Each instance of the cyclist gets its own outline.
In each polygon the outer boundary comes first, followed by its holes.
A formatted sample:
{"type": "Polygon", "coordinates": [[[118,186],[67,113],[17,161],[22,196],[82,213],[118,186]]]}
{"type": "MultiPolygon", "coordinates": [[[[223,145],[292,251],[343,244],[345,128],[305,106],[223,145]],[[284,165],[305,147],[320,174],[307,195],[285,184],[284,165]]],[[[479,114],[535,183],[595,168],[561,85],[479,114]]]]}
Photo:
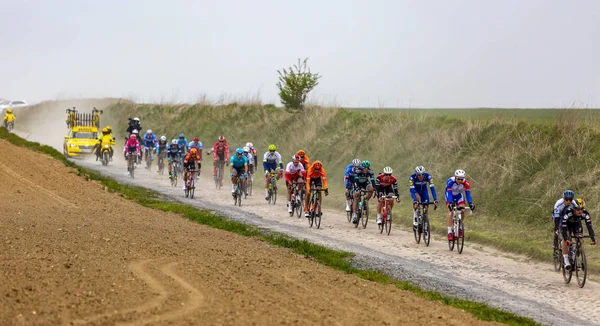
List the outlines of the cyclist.
{"type": "Polygon", "coordinates": [[[363,205],[367,205],[371,197],[374,190],[375,184],[374,172],[370,169],[370,165],[371,165],[369,161],[362,161],[360,167],[352,172],[349,177],[352,181],[353,179],[354,191],[353,195],[354,197],[352,219],[353,224],[358,224],[357,213],[357,209],[361,190],[365,190],[367,192],[366,203],[363,205]]]}
{"type": "MultiPolygon", "coordinates": [[[[306,177],[306,188],[308,193],[310,194],[311,186],[314,183],[316,189],[319,190],[323,188],[325,189],[325,195],[328,196],[328,189],[326,177],[326,172],[321,162],[317,160],[310,166],[307,172],[306,177]]],[[[309,208],[310,200],[310,196],[306,196],[305,201],[305,217],[310,217],[309,208]]],[[[319,192],[319,201],[322,205],[322,196],[319,192]]],[[[322,211],[318,213],[322,215],[322,211]]]]}
{"type": "Polygon", "coordinates": [[[178,138],[178,144],[182,152],[182,156],[185,156],[189,151],[189,145],[188,141],[183,133],[181,133],[178,138]]]}
{"type": "Polygon", "coordinates": [[[297,151],[296,155],[299,155],[301,160],[302,165],[304,166],[305,170],[308,170],[308,168],[310,165],[310,160],[308,156],[306,156],[306,154],[304,150],[301,149],[297,151]]]}
{"type": "Polygon", "coordinates": [[[434,200],[434,207],[437,208],[438,204],[437,197],[437,193],[433,182],[433,178],[430,174],[426,172],[424,166],[417,166],[415,169],[415,173],[409,177],[409,182],[410,192],[413,202],[413,229],[416,230],[418,224],[417,219],[417,211],[419,204],[423,204],[425,213],[427,212],[429,203],[429,191],[427,188],[428,183],[434,200]]]}
{"type": "MultiPolygon", "coordinates": [[[[138,141],[138,143],[140,142],[140,138],[138,132],[139,131],[135,129],[131,131],[130,138],[132,134],[133,135],[134,135],[138,141]]],[[[138,152],[137,163],[141,164],[142,157],[141,150],[138,152]]]]}
{"type": "MultiPolygon", "coordinates": [[[[126,162],[127,160],[127,154],[131,155],[135,154],[139,158],[141,154],[139,141],[137,139],[136,135],[132,133],[129,138],[124,147],[124,155],[126,162]]],[[[136,168],[136,163],[134,160],[134,168],[136,168]]]]}
{"type": "Polygon", "coordinates": [[[4,123],[4,127],[7,128],[9,123],[14,123],[14,122],[16,119],[15,115],[13,113],[12,109],[8,108],[7,109],[3,119],[4,123]]]}
{"type": "Polygon", "coordinates": [[[244,156],[247,158],[248,162],[248,173],[251,173],[252,171],[252,167],[254,163],[254,156],[251,149],[247,146],[246,146],[244,147],[243,148],[244,156]]]}
{"type": "Polygon", "coordinates": [[[146,134],[143,139],[144,143],[144,161],[148,162],[147,161],[150,159],[149,155],[150,157],[149,151],[155,151],[156,145],[156,137],[153,133],[151,129],[147,130],[146,134]]]}
{"type": "MultiPolygon", "coordinates": [[[[167,150],[168,144],[169,146],[166,136],[162,135],[164,136],[161,136],[157,143],[155,155],[158,157],[165,154],[167,150]]],[[[157,172],[161,171],[160,170],[160,169],[157,163],[157,172]]],[[[164,165],[164,160],[163,163],[164,165]]]]}
{"type": "Polygon", "coordinates": [[[563,215],[564,210],[570,206],[573,201],[575,195],[573,191],[568,189],[563,192],[563,197],[557,200],[554,206],[553,214],[554,228],[554,239],[553,248],[557,248],[559,239],[559,227],[560,221],[563,215]]]}
{"type": "MultiPolygon", "coordinates": [[[[207,154],[211,154],[211,150],[213,154],[213,178],[216,178],[216,174],[217,164],[227,163],[230,160],[229,155],[229,151],[228,144],[224,136],[219,136],[217,141],[212,148],[207,154]]],[[[221,185],[222,187],[222,180],[221,185]]]]}
{"type": "Polygon", "coordinates": [[[582,234],[583,230],[581,220],[585,220],[587,229],[592,241],[591,246],[596,244],[594,231],[589,213],[585,208],[585,203],[582,198],[576,198],[563,212],[560,227],[564,241],[562,245],[562,251],[566,270],[570,270],[571,266],[568,257],[569,239],[567,232],[571,235],[582,234]]]}
{"type": "Polygon", "coordinates": [[[250,152],[252,155],[253,156],[252,160],[249,160],[249,173],[252,174],[254,173],[254,167],[255,169],[254,163],[259,161],[258,160],[257,155],[257,151],[252,142],[247,142],[246,145],[250,150],[250,152]]]}
{"type": "Polygon", "coordinates": [[[300,156],[294,155],[291,162],[288,163],[285,170],[285,177],[288,196],[288,212],[290,213],[292,212],[291,197],[293,187],[293,183],[296,182],[300,184],[303,182],[303,176],[306,172],[303,165],[300,162],[300,156]]]}
{"type": "MultiPolygon", "coordinates": [[[[378,195],[379,200],[377,208],[377,223],[378,225],[382,224],[382,210],[384,199],[382,198],[392,193],[397,197],[396,202],[400,202],[397,179],[392,175],[393,171],[391,167],[388,166],[383,169],[383,173],[379,174],[375,181],[375,188],[378,195]]],[[[390,207],[393,208],[394,202],[390,202],[390,207]]],[[[388,216],[388,220],[391,221],[391,216],[388,216]]]]}
{"type": "Polygon", "coordinates": [[[345,181],[346,191],[346,212],[350,212],[351,210],[351,202],[352,194],[351,192],[353,183],[351,179],[349,177],[351,173],[361,165],[361,160],[357,158],[355,158],[346,168],[344,177],[345,181]]]}
{"type": "Polygon", "coordinates": [[[187,178],[188,172],[193,173],[197,171],[198,169],[198,165],[200,162],[200,158],[197,153],[197,149],[193,148],[187,154],[183,160],[184,174],[183,190],[186,190],[187,182],[187,178]]]}
{"type": "MultiPolygon", "coordinates": [[[[189,149],[194,148],[196,148],[198,154],[200,158],[200,162],[202,161],[203,142],[199,141],[199,136],[198,138],[197,136],[193,138],[193,141],[188,144],[189,149]]],[[[199,162],[198,171],[198,175],[200,174],[201,166],[201,162],[200,164],[199,162]]]]}
{"type": "Polygon", "coordinates": [[[446,185],[446,204],[449,209],[449,212],[447,216],[448,234],[448,240],[453,241],[454,239],[452,231],[453,220],[452,222],[454,202],[456,202],[458,208],[462,213],[462,219],[465,219],[464,211],[465,207],[465,199],[463,196],[463,190],[466,196],[466,200],[471,210],[474,211],[475,207],[472,201],[470,190],[470,184],[466,178],[466,172],[460,169],[455,171],[455,175],[449,178],[446,185]]]}
{"type": "Polygon", "coordinates": [[[263,159],[263,167],[265,171],[266,180],[265,187],[265,194],[266,194],[265,198],[268,202],[269,198],[269,194],[268,191],[270,179],[270,175],[271,171],[275,171],[277,174],[277,179],[278,181],[281,175],[281,171],[279,171],[283,168],[282,159],[280,153],[276,151],[276,147],[274,144],[270,144],[267,152],[265,152],[263,159]]]}
{"type": "Polygon", "coordinates": [[[230,161],[230,171],[232,179],[231,178],[232,184],[232,196],[235,196],[235,191],[236,191],[235,187],[237,182],[237,179],[239,176],[242,180],[242,187],[245,191],[245,182],[244,178],[246,175],[248,167],[248,158],[244,154],[243,148],[237,148],[235,156],[231,157],[230,161]]]}
{"type": "Polygon", "coordinates": [[[171,143],[167,149],[167,155],[168,165],[169,177],[171,180],[172,176],[171,172],[172,170],[172,166],[173,162],[182,160],[181,159],[181,151],[177,139],[173,139],[171,143]]]}

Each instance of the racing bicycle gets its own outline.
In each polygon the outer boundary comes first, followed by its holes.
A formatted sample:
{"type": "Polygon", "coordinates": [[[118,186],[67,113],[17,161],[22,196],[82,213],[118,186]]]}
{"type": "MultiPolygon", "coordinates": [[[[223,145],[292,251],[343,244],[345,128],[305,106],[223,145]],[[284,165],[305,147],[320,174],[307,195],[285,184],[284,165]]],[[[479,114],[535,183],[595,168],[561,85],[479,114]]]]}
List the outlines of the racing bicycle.
{"type": "Polygon", "coordinates": [[[392,208],[390,202],[399,197],[389,194],[388,195],[379,197],[379,201],[383,201],[382,214],[382,223],[378,225],[381,234],[385,230],[387,235],[389,235],[391,231],[392,223],[392,208]]]}
{"type": "MultiPolygon", "coordinates": [[[[453,224],[452,228],[453,240],[448,242],[450,251],[454,251],[453,250],[456,243],[458,253],[461,254],[463,250],[465,233],[464,228],[464,224],[462,219],[462,215],[464,211],[460,211],[456,202],[452,202],[453,220],[453,224]]],[[[470,209],[468,206],[463,209],[470,209]]]]}
{"type": "Polygon", "coordinates": [[[188,170],[188,173],[186,181],[185,179],[186,185],[186,189],[184,190],[185,194],[185,196],[190,198],[192,199],[194,198],[195,186],[195,180],[196,180],[195,176],[196,170],[188,170]]]}
{"type": "Polygon", "coordinates": [[[276,185],[277,179],[277,175],[279,175],[275,172],[270,172],[270,177],[268,185],[268,202],[273,204],[274,206],[276,202],[277,192],[277,183],[276,185]]]}
{"type": "Polygon", "coordinates": [[[574,270],[577,279],[578,287],[583,288],[585,284],[587,276],[587,261],[586,257],[585,250],[582,245],[583,244],[582,239],[585,238],[590,238],[590,236],[584,236],[581,234],[577,234],[569,238],[570,241],[572,238],[576,238],[575,242],[569,241],[568,256],[571,266],[572,267],[568,270],[563,266],[563,277],[566,284],[570,283],[572,276],[574,270]]]}
{"type": "MultiPolygon", "coordinates": [[[[413,228],[413,231],[416,243],[419,244],[422,236],[426,246],[429,246],[430,242],[431,235],[430,230],[430,224],[428,216],[428,209],[429,203],[422,202],[418,204],[417,213],[417,224],[416,228],[413,228]]],[[[434,206],[434,210],[438,207],[434,206]]]]}
{"type": "Polygon", "coordinates": [[[157,168],[158,166],[158,172],[160,175],[164,175],[164,159],[166,155],[167,154],[163,151],[164,152],[159,152],[158,157],[157,168]]]}
{"type": "Polygon", "coordinates": [[[127,164],[128,162],[127,169],[129,174],[132,179],[134,178],[135,168],[135,166],[137,158],[137,153],[133,152],[134,151],[129,151],[127,155],[127,164]]]}
{"type": "Polygon", "coordinates": [[[304,205],[304,191],[303,182],[301,183],[294,181],[292,184],[291,203],[292,207],[292,211],[290,212],[290,216],[293,216],[295,211],[298,218],[300,218],[303,211],[304,205]]]}
{"type": "Polygon", "coordinates": [[[369,216],[368,203],[366,199],[367,190],[363,189],[360,189],[360,198],[359,200],[356,215],[357,213],[357,222],[355,225],[355,229],[360,224],[362,224],[363,229],[365,229],[367,225],[369,216]]]}
{"type": "Polygon", "coordinates": [[[225,161],[218,160],[216,163],[217,164],[216,173],[215,178],[214,176],[215,185],[216,189],[220,189],[222,185],[223,179],[223,173],[225,161]]]}
{"type": "Polygon", "coordinates": [[[316,188],[314,181],[311,181],[310,193],[309,210],[309,215],[308,219],[309,225],[312,229],[313,223],[317,229],[320,228],[321,218],[322,214],[321,209],[321,203],[319,199],[319,193],[323,191],[323,188],[317,189],[316,188]]]}
{"type": "Polygon", "coordinates": [[[233,196],[234,202],[234,206],[236,205],[241,207],[242,201],[242,197],[244,193],[244,188],[243,183],[244,185],[244,175],[237,177],[237,180],[234,193],[233,196]]]}
{"type": "Polygon", "coordinates": [[[170,178],[171,185],[176,188],[178,179],[180,163],[179,159],[175,159],[172,163],[171,165],[170,178]]]}

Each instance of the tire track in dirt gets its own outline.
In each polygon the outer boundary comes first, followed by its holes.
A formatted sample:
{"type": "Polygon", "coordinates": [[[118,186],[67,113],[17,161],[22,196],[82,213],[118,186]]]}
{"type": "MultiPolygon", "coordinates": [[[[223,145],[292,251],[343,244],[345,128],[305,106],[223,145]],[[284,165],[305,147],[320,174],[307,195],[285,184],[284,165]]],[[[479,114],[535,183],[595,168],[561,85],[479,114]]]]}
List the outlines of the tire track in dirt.
{"type": "MultiPolygon", "coordinates": [[[[155,260],[147,259],[130,263],[129,269],[142,280],[146,283],[152,293],[157,295],[157,297],[141,305],[123,310],[91,316],[74,322],[74,324],[79,325],[94,323],[101,320],[112,318],[116,316],[126,316],[131,314],[135,314],[143,316],[161,308],[175,293],[174,289],[156,278],[148,270],[148,265],[159,262],[161,260],[155,260]]],[[[192,313],[202,305],[204,297],[200,292],[177,274],[174,269],[178,262],[170,262],[159,266],[159,271],[165,276],[175,281],[178,287],[186,291],[186,300],[180,303],[181,308],[157,314],[150,317],[136,319],[134,322],[117,322],[118,325],[132,325],[149,324],[177,319],[192,313]]]]}

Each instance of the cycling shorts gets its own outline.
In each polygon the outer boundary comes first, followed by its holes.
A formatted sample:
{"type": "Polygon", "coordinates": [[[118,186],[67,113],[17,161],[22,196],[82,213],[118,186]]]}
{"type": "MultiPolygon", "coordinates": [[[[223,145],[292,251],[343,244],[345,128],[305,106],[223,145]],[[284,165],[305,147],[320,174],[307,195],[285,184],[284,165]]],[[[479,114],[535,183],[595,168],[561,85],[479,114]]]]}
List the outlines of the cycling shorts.
{"type": "Polygon", "coordinates": [[[217,160],[220,161],[225,161],[225,152],[215,152],[215,153],[217,156],[217,160]]]}
{"type": "Polygon", "coordinates": [[[394,191],[393,186],[389,185],[391,186],[382,187],[380,188],[379,193],[384,195],[388,195],[390,194],[394,195],[395,194],[394,191]]]}
{"type": "Polygon", "coordinates": [[[232,171],[234,175],[240,176],[244,174],[244,169],[243,165],[242,167],[236,167],[234,165],[232,171]]]}
{"type": "Polygon", "coordinates": [[[576,234],[581,234],[583,233],[583,229],[581,220],[579,220],[575,222],[570,222],[568,221],[566,226],[568,234],[569,236],[569,234],[572,236],[576,234]]]}
{"type": "MultiPolygon", "coordinates": [[[[286,186],[290,186],[292,182],[297,182],[300,177],[301,179],[301,173],[298,173],[295,175],[286,174],[286,186]]],[[[319,179],[320,181],[320,178],[319,179]]]]}
{"type": "Polygon", "coordinates": [[[366,182],[364,183],[355,183],[355,191],[359,192],[357,191],[363,190],[368,191],[368,187],[372,185],[371,184],[370,182],[366,182]]]}
{"type": "MultiPolygon", "coordinates": [[[[456,195],[451,195],[451,198],[452,202],[456,202],[457,203],[459,207],[465,207],[466,202],[465,201],[462,192],[460,194],[456,195]]],[[[446,205],[451,204],[448,202],[446,202],[446,205]]]]}
{"type": "MultiPolygon", "coordinates": [[[[420,203],[424,204],[428,204],[429,202],[429,191],[426,189],[421,191],[416,191],[415,193],[420,199],[420,203]]],[[[463,202],[464,204],[464,201],[463,202]]]]}
{"type": "MultiPolygon", "coordinates": [[[[310,178],[310,183],[308,183],[312,186],[313,185],[316,187],[322,187],[322,181],[321,177],[317,177],[319,178],[310,178]]],[[[307,190],[310,191],[310,189],[307,190]]]]}

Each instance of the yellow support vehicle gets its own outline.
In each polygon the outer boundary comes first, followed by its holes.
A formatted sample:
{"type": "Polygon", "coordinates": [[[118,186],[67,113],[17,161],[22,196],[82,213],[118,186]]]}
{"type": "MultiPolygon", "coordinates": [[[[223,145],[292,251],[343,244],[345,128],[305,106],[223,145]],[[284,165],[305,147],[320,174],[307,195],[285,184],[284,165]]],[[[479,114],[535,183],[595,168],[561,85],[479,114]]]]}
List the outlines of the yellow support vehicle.
{"type": "Polygon", "coordinates": [[[90,126],[76,126],[70,129],[69,134],[64,137],[63,153],[65,157],[84,156],[93,155],[93,150],[98,141],[98,128],[90,126]]]}

